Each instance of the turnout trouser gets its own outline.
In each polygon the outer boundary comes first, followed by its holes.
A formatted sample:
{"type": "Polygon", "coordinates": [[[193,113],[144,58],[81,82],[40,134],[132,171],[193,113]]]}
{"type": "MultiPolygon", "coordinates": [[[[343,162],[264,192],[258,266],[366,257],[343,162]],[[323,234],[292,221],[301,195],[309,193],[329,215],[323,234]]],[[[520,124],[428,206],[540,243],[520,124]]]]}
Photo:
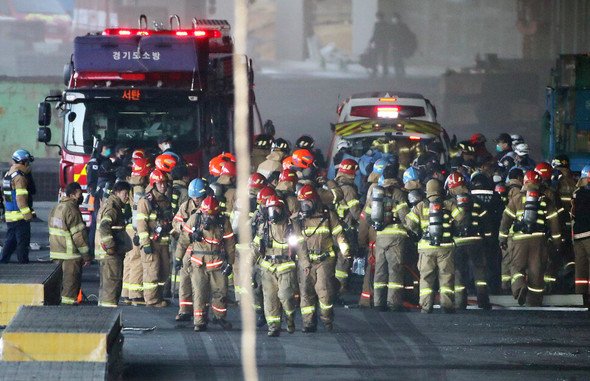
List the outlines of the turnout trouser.
{"type": "Polygon", "coordinates": [[[432,309],[435,295],[434,290],[434,285],[438,275],[439,284],[440,302],[442,308],[453,308],[454,284],[454,275],[455,274],[453,253],[455,248],[452,245],[447,247],[440,247],[436,249],[419,249],[419,260],[418,265],[420,272],[420,304],[423,309],[428,310],[432,309]]]}
{"type": "Polygon", "coordinates": [[[590,294],[590,238],[585,238],[587,239],[575,240],[573,245],[575,257],[575,292],[578,294],[590,294]]]}
{"type": "Polygon", "coordinates": [[[513,241],[513,253],[511,265],[511,287],[514,298],[517,299],[522,292],[527,292],[526,297],[526,305],[534,307],[542,305],[544,286],[544,274],[547,262],[547,240],[542,235],[513,241]]]}
{"type": "Polygon", "coordinates": [[[374,303],[375,307],[383,307],[387,305],[398,307],[403,306],[404,279],[403,263],[405,244],[405,237],[400,235],[381,235],[378,233],[376,241],[375,252],[374,296],[374,303]]]}
{"type": "Polygon", "coordinates": [[[183,262],[182,267],[178,272],[179,288],[178,294],[179,302],[179,314],[193,314],[193,295],[192,290],[191,277],[189,273],[190,259],[190,255],[184,255],[182,262],[183,262]]]}
{"type": "MultiPolygon", "coordinates": [[[[160,253],[163,251],[168,252],[168,244],[165,245],[156,243],[152,243],[152,254],[147,254],[141,249],[141,256],[143,271],[143,292],[145,301],[147,305],[156,304],[162,301],[162,287],[159,286],[162,274],[161,265],[162,258],[168,258],[160,253]]],[[[163,265],[168,267],[170,265],[163,265]]]]}
{"type": "MultiPolygon", "coordinates": [[[[264,311],[269,331],[273,331],[280,330],[281,326],[281,320],[283,310],[288,321],[294,319],[295,308],[295,293],[297,281],[297,274],[295,266],[286,271],[279,271],[276,267],[269,269],[265,268],[261,268],[261,274],[264,299],[264,311]]],[[[278,263],[274,265],[279,265],[282,263],[278,263]]]]}
{"type": "Polygon", "coordinates": [[[335,258],[329,258],[322,261],[312,261],[309,275],[307,277],[302,269],[299,270],[301,299],[300,303],[303,322],[304,326],[315,326],[316,304],[319,302],[321,320],[325,323],[332,323],[334,318],[333,303],[336,292],[335,287],[335,258]]]}
{"type": "Polygon", "coordinates": [[[31,230],[30,221],[22,220],[14,222],[7,222],[7,233],[0,256],[1,256],[0,263],[9,263],[12,254],[16,252],[18,263],[24,264],[29,263],[29,249],[31,234],[31,230]]]}
{"type": "Polygon", "coordinates": [[[62,281],[61,304],[68,305],[77,304],[77,297],[80,291],[82,270],[82,259],[77,259],[61,260],[55,259],[53,262],[62,266],[62,281]]]}
{"type": "Polygon", "coordinates": [[[204,256],[199,256],[204,265],[199,266],[193,262],[190,264],[189,269],[193,292],[193,306],[194,324],[195,326],[207,324],[206,318],[207,314],[206,310],[210,300],[214,317],[218,319],[224,319],[227,312],[227,279],[218,268],[207,270],[205,263],[210,262],[219,256],[202,255],[204,256]]]}
{"type": "Polygon", "coordinates": [[[455,306],[459,309],[466,309],[467,303],[467,287],[469,282],[470,266],[474,279],[478,305],[482,306],[489,304],[489,300],[486,277],[486,270],[485,253],[482,249],[481,241],[457,246],[454,253],[455,263],[455,306]]]}
{"type": "Polygon", "coordinates": [[[116,307],[118,304],[122,289],[123,267],[123,257],[119,255],[105,255],[105,257],[100,260],[100,276],[99,299],[98,305],[105,307],[116,307]]]}

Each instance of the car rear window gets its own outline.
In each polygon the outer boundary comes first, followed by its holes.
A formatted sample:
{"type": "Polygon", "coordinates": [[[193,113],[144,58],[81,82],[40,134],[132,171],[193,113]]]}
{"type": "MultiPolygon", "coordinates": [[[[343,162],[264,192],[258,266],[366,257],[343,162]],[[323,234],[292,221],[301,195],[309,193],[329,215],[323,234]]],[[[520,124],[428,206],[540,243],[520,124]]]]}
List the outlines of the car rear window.
{"type": "Polygon", "coordinates": [[[367,106],[355,106],[351,108],[350,116],[357,117],[375,119],[391,118],[392,119],[405,118],[403,119],[421,117],[426,116],[424,107],[416,106],[392,105],[369,105],[367,106]]]}

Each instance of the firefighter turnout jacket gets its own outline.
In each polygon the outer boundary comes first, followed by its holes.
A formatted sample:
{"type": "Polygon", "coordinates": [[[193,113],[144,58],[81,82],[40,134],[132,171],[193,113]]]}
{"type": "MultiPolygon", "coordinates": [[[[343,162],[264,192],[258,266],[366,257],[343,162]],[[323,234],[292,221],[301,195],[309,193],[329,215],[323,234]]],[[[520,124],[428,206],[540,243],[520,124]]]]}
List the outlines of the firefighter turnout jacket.
{"type": "Polygon", "coordinates": [[[50,247],[50,259],[69,260],[82,259],[85,261],[90,261],[88,236],[85,225],[76,200],[69,197],[63,197],[60,201],[51,211],[48,218],[50,247]]]}
{"type": "Polygon", "coordinates": [[[131,250],[131,242],[125,231],[126,225],[126,220],[124,212],[125,205],[121,199],[115,195],[111,194],[100,209],[97,216],[97,231],[95,239],[95,254],[97,259],[101,259],[108,255],[117,255],[123,257],[128,250],[131,250]]]}
{"type": "Polygon", "coordinates": [[[12,166],[4,177],[2,187],[6,211],[5,213],[6,223],[15,222],[23,220],[31,220],[33,216],[29,203],[29,196],[27,175],[30,171],[30,168],[22,164],[17,163],[12,166]]]}
{"type": "Polygon", "coordinates": [[[152,243],[157,243],[163,245],[168,245],[170,238],[171,225],[173,217],[170,201],[166,195],[159,192],[153,187],[143,198],[139,200],[137,207],[137,232],[139,239],[140,247],[148,246],[152,243]]]}

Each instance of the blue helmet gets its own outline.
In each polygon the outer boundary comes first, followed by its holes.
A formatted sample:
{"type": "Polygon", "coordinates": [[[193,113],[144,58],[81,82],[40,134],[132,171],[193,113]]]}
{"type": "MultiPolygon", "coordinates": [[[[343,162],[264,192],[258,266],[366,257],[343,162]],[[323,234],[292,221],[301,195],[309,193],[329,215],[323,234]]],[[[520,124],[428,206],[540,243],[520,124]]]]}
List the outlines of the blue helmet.
{"type": "Polygon", "coordinates": [[[27,151],[23,149],[18,149],[18,150],[14,152],[12,156],[12,160],[16,163],[34,162],[34,157],[27,151]]]}
{"type": "Polygon", "coordinates": [[[379,174],[383,174],[383,172],[386,166],[393,164],[393,158],[390,156],[384,156],[384,157],[376,161],[374,165],[373,166],[373,173],[379,174]]]}
{"type": "Polygon", "coordinates": [[[581,171],[581,178],[588,178],[590,175],[590,165],[585,165],[581,171]]]}
{"type": "Polygon", "coordinates": [[[209,186],[207,182],[201,179],[195,179],[190,182],[188,189],[188,193],[189,197],[194,198],[198,198],[207,195],[209,186]]]}
{"type": "Polygon", "coordinates": [[[420,178],[417,168],[411,167],[404,172],[403,177],[403,183],[405,184],[409,182],[410,181],[417,180],[421,179],[420,178]]]}

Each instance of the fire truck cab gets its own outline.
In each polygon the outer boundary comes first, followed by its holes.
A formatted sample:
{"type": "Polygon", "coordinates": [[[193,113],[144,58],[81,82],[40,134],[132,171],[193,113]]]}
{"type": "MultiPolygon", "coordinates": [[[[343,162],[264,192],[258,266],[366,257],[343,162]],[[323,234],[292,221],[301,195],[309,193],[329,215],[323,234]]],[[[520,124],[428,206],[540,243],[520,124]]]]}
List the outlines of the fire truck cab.
{"type": "MultiPolygon", "coordinates": [[[[233,82],[233,47],[229,24],[223,20],[194,20],[192,29],[178,29],[155,30],[147,29],[147,19],[142,15],[139,29],[107,29],[99,33],[76,37],[71,61],[64,68],[64,82],[67,88],[60,96],[48,96],[39,106],[39,123],[38,140],[47,144],[52,139],[49,125],[51,118],[50,102],[57,102],[60,115],[64,118],[60,168],[60,181],[62,188],[71,181],[77,181],[86,189],[86,165],[98,141],[106,139],[115,144],[122,144],[132,149],[141,148],[158,153],[157,139],[163,134],[169,135],[173,142],[172,150],[189,165],[189,174],[195,178],[205,171],[209,159],[221,153],[233,151],[233,117],[234,105],[233,82]]],[[[250,115],[258,115],[253,92],[253,73],[251,61],[243,57],[247,65],[250,88],[250,115]]],[[[251,118],[250,129],[251,135],[260,127],[259,118],[251,118]]]]}

